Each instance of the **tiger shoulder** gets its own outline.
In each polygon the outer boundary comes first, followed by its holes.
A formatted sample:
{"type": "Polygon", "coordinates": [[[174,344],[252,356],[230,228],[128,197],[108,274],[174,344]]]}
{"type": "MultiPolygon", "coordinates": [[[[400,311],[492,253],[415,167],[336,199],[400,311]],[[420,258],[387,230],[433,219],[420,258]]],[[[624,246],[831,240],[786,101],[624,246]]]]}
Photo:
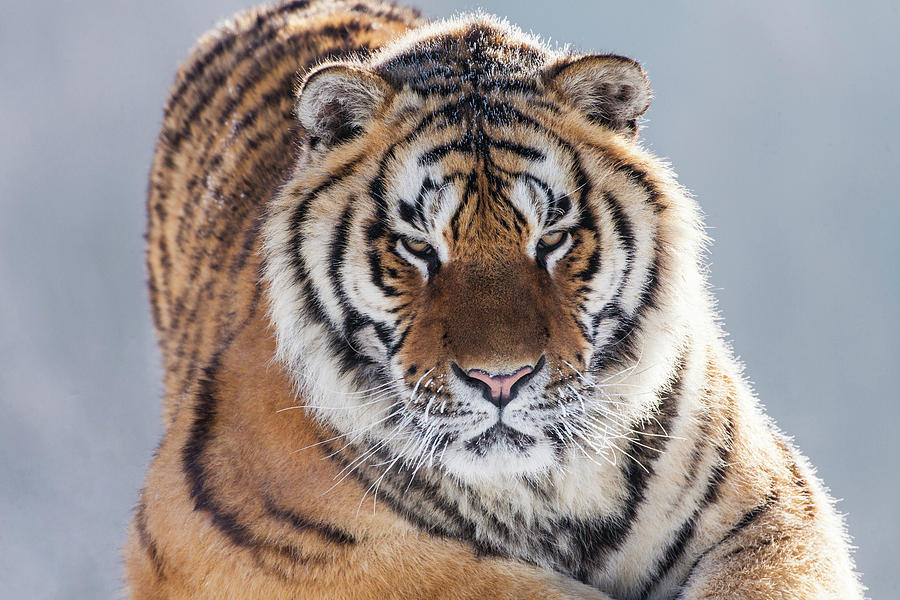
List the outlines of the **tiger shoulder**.
{"type": "Polygon", "coordinates": [[[126,591],[134,599],[189,598],[698,599],[862,599],[843,522],[809,463],[763,412],[727,345],[707,287],[701,212],[665,164],[642,148],[638,129],[652,93],[641,65],[625,56],[559,51],[497,18],[478,14],[429,23],[415,10],[383,2],[310,0],[267,5],[240,13],[203,37],[179,69],[166,106],[148,185],[147,259],[151,308],[165,368],[164,432],[134,513],[125,552],[126,591]]]}

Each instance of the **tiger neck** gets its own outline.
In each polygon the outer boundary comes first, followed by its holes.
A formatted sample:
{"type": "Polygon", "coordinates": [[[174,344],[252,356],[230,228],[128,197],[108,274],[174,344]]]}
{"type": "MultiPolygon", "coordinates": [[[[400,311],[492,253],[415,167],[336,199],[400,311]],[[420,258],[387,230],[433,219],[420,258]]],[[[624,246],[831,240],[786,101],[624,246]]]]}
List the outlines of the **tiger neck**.
{"type": "Polygon", "coordinates": [[[612,442],[607,453],[597,453],[585,448],[568,448],[564,463],[554,472],[535,477],[506,477],[469,483],[447,473],[434,463],[410,464],[385,451],[335,444],[330,453],[367,488],[367,498],[374,506],[382,502],[426,531],[472,542],[485,553],[514,557],[574,574],[587,565],[600,565],[603,556],[628,534],[628,529],[652,479],[658,477],[656,463],[668,453],[686,455],[691,441],[678,433],[706,410],[702,390],[711,347],[701,344],[683,348],[653,392],[650,412],[632,422],[629,433],[612,442]],[[556,550],[559,532],[583,527],[585,522],[599,526],[597,534],[609,547],[564,551],[556,550]],[[378,458],[358,460],[368,451],[378,458]]]}

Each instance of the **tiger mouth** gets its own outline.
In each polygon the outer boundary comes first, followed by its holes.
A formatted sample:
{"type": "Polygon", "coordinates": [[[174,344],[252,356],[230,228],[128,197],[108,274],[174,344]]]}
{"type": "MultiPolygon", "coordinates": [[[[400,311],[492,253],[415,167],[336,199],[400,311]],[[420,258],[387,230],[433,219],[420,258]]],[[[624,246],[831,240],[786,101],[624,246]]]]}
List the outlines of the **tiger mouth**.
{"type": "Polygon", "coordinates": [[[465,449],[481,457],[485,456],[489,450],[497,446],[503,446],[507,449],[520,453],[524,452],[536,443],[536,439],[501,422],[497,422],[482,433],[464,443],[465,449]]]}

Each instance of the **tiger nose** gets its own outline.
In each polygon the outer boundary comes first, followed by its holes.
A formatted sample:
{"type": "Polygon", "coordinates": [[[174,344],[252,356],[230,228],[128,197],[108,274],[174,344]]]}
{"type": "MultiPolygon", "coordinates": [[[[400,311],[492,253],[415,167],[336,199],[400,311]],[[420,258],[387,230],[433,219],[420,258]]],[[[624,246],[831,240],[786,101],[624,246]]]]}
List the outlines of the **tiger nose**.
{"type": "Polygon", "coordinates": [[[501,409],[514,399],[518,390],[542,367],[544,360],[543,356],[536,366],[527,365],[518,368],[509,373],[495,374],[482,369],[474,368],[464,372],[454,364],[455,369],[463,381],[474,387],[481,389],[486,399],[501,409]]]}

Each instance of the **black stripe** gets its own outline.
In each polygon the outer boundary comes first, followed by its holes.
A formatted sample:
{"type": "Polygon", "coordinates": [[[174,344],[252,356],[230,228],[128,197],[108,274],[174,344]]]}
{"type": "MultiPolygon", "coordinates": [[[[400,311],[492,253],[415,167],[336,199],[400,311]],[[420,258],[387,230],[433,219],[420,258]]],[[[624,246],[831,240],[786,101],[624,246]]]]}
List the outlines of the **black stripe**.
{"type": "Polygon", "coordinates": [[[801,472],[791,449],[787,443],[777,438],[776,442],[783,454],[787,468],[789,472],[791,481],[797,488],[801,496],[806,516],[814,519],[817,513],[814,498],[808,482],[801,472]]]}
{"type": "Polygon", "coordinates": [[[454,152],[473,152],[474,148],[471,136],[467,135],[460,139],[443,145],[434,147],[421,155],[418,160],[419,165],[426,166],[436,163],[449,153],[454,152]]]}
{"type": "Polygon", "coordinates": [[[355,201],[355,197],[350,197],[339,219],[331,244],[329,259],[328,273],[333,291],[338,298],[344,310],[352,310],[342,284],[340,271],[343,265],[344,258],[347,250],[355,201]]]}
{"type": "Polygon", "coordinates": [[[229,273],[232,278],[237,277],[246,264],[247,260],[254,251],[256,246],[256,241],[262,226],[262,216],[258,216],[253,222],[245,231],[244,238],[239,251],[233,259],[229,268],[229,273]]]}
{"type": "MultiPolygon", "coordinates": [[[[734,538],[742,531],[750,526],[771,509],[778,500],[778,495],[777,491],[772,489],[763,504],[757,506],[745,513],[738,522],[726,533],[724,537],[705,551],[693,562],[691,567],[685,577],[684,582],[690,582],[691,577],[704,558],[723,545],[734,538]]],[[[674,600],[685,600],[685,589],[683,586],[674,600]]]]}
{"type": "MultiPolygon", "coordinates": [[[[383,268],[381,258],[381,251],[377,244],[372,244],[367,251],[367,258],[370,270],[370,275],[372,283],[381,289],[382,293],[388,297],[398,297],[402,294],[395,287],[385,282],[383,268]]],[[[378,225],[371,224],[368,229],[371,233],[372,238],[372,242],[380,241],[384,237],[388,237],[390,245],[396,244],[397,238],[395,234],[386,234],[386,229],[376,217],[376,221],[378,225]]]]}
{"type": "MultiPolygon", "coordinates": [[[[350,197],[348,204],[340,218],[338,226],[331,244],[331,248],[328,271],[332,287],[344,315],[344,321],[343,326],[345,339],[352,340],[354,334],[361,329],[370,325],[374,326],[379,337],[384,344],[383,329],[369,317],[362,314],[353,307],[351,301],[342,284],[341,269],[348,246],[348,240],[352,224],[353,208],[356,201],[355,197],[350,197]]],[[[392,344],[389,340],[384,346],[389,349],[392,344]]]]}
{"type": "Polygon", "coordinates": [[[559,520],[556,531],[569,531],[572,537],[572,556],[559,556],[562,564],[566,565],[574,578],[591,585],[594,574],[598,572],[609,553],[620,547],[629,534],[634,523],[639,509],[645,498],[645,491],[654,472],[654,463],[663,454],[668,440],[667,433],[678,414],[683,383],[682,377],[686,362],[683,355],[677,363],[664,391],[660,396],[659,403],[653,418],[645,421],[643,425],[635,430],[635,437],[630,444],[627,456],[621,471],[626,482],[627,496],[622,502],[619,514],[587,521],[559,520]]]}
{"type": "MultiPolygon", "coordinates": [[[[162,321],[162,315],[159,303],[160,299],[158,286],[156,282],[156,276],[152,267],[147,269],[148,273],[147,283],[148,295],[150,300],[152,320],[154,324],[156,331],[163,333],[165,332],[162,321]]],[[[158,339],[164,340],[166,336],[160,335],[158,339]]],[[[171,307],[166,308],[171,309],[171,307]]]]}
{"type": "Polygon", "coordinates": [[[597,232],[596,218],[589,204],[586,200],[589,196],[593,188],[592,184],[581,164],[581,161],[577,154],[574,154],[574,176],[576,189],[578,193],[579,216],[578,227],[593,232],[597,232]]]}
{"type": "Polygon", "coordinates": [[[601,247],[598,240],[597,245],[592,252],[590,256],[587,264],[584,269],[579,272],[575,276],[585,282],[591,281],[599,270],[601,265],[601,247]]]}
{"type": "MultiPolygon", "coordinates": [[[[423,115],[418,123],[410,133],[410,137],[415,138],[437,119],[445,119],[445,126],[460,124],[475,115],[486,124],[502,127],[513,125],[528,127],[535,132],[549,136],[561,146],[575,154],[570,144],[549,130],[536,120],[508,104],[504,104],[493,102],[479,94],[468,94],[448,102],[435,110],[423,115]]],[[[475,138],[473,133],[467,130],[468,142],[474,142],[475,138]]],[[[528,156],[537,156],[531,152],[525,151],[528,156]]]]}
{"type": "Polygon", "coordinates": [[[529,147],[506,140],[500,140],[492,138],[486,134],[483,135],[489,148],[493,149],[496,148],[516,155],[526,160],[537,161],[543,160],[545,157],[544,153],[537,149],[529,147]]]}
{"type": "MultiPolygon", "coordinates": [[[[411,468],[399,459],[386,474],[384,466],[375,466],[371,467],[367,464],[358,464],[352,468],[352,476],[368,489],[379,479],[377,494],[379,502],[383,501],[397,514],[403,517],[422,530],[434,535],[469,540],[474,540],[474,525],[462,516],[456,507],[451,505],[444,497],[439,488],[425,481],[424,475],[420,472],[413,478],[411,468]],[[434,512],[442,521],[437,522],[427,517],[427,512],[434,512]]],[[[327,457],[337,463],[342,469],[347,468],[364,450],[359,450],[351,445],[341,448],[334,448],[330,443],[324,443],[323,447],[327,457]]],[[[376,450],[373,455],[373,462],[379,465],[387,465],[392,463],[396,457],[383,450],[376,450]]]]}
{"type": "Polygon", "coordinates": [[[705,454],[710,445],[716,442],[712,437],[712,433],[710,429],[712,425],[711,415],[707,412],[703,416],[694,435],[692,435],[694,442],[692,446],[690,458],[688,462],[688,467],[681,484],[681,489],[677,498],[673,501],[672,505],[680,505],[691,491],[699,476],[705,454]]]}
{"type": "Polygon", "coordinates": [[[214,437],[213,430],[217,415],[216,380],[220,366],[221,357],[226,347],[218,351],[205,369],[197,391],[195,395],[194,420],[190,429],[188,440],[182,450],[182,467],[189,484],[190,494],[196,510],[208,512],[214,526],[235,544],[244,547],[256,547],[256,542],[252,533],[247,527],[240,523],[236,515],[224,509],[215,497],[208,483],[209,476],[204,457],[206,448],[214,437]]]}
{"type": "Polygon", "coordinates": [[[669,572],[678,560],[682,558],[688,541],[693,537],[698,522],[706,508],[718,499],[720,487],[727,473],[733,444],[734,432],[736,427],[733,415],[729,415],[725,430],[724,438],[717,448],[718,459],[711,467],[704,494],[699,504],[688,519],[684,522],[672,541],[657,562],[638,597],[642,599],[648,598],[653,589],[669,572]]]}
{"type": "Polygon", "coordinates": [[[590,371],[600,371],[612,364],[626,360],[637,360],[640,354],[640,350],[636,345],[641,322],[640,318],[647,309],[655,305],[654,299],[658,286],[658,271],[659,267],[654,257],[654,261],[650,266],[645,277],[643,289],[639,299],[638,307],[634,315],[628,315],[621,322],[611,337],[591,359],[590,371]]]}
{"type": "Polygon", "coordinates": [[[389,353],[389,357],[393,358],[403,347],[408,335],[412,328],[411,324],[404,328],[399,337],[397,341],[394,345],[390,347],[389,353]]]}
{"type": "Polygon", "coordinates": [[[197,367],[196,358],[198,354],[203,333],[203,327],[190,327],[196,324],[197,318],[201,311],[206,311],[209,304],[215,299],[215,287],[218,281],[214,279],[208,279],[201,285],[190,287],[185,291],[184,298],[188,296],[190,292],[194,292],[190,310],[184,319],[183,327],[173,321],[173,325],[170,330],[174,332],[180,329],[180,333],[175,344],[174,355],[179,361],[185,357],[188,348],[193,348],[183,379],[185,392],[193,385],[197,367]]]}
{"type": "Polygon", "coordinates": [[[771,508],[776,502],[778,498],[778,491],[772,490],[763,504],[757,506],[745,513],[739,521],[718,544],[724,543],[735,536],[743,530],[751,525],[771,508]]]}
{"type": "MultiPolygon", "coordinates": [[[[387,201],[384,196],[385,175],[388,163],[394,156],[397,150],[405,141],[401,140],[392,145],[382,158],[379,164],[378,174],[369,182],[369,196],[375,204],[375,215],[366,228],[366,238],[368,243],[367,260],[369,265],[371,281],[388,297],[400,297],[400,293],[397,289],[384,281],[384,276],[379,243],[384,237],[388,237],[391,246],[397,243],[397,236],[389,232],[386,224],[388,220],[387,214],[388,210],[387,201]]],[[[386,348],[390,348],[392,344],[388,344],[386,348]]]]}
{"type": "Polygon", "coordinates": [[[429,177],[425,177],[416,198],[412,201],[408,202],[400,199],[398,211],[400,218],[411,226],[415,228],[427,229],[427,222],[425,214],[425,206],[427,194],[439,188],[437,183],[429,177]]]}
{"type": "Polygon", "coordinates": [[[398,208],[399,218],[414,228],[422,222],[418,217],[416,205],[401,201],[398,208]]]}
{"type": "Polygon", "coordinates": [[[300,532],[312,532],[335,544],[342,545],[353,545],[358,542],[353,535],[334,525],[311,520],[291,510],[278,506],[272,498],[266,496],[265,505],[267,513],[273,517],[289,524],[300,532]]]}
{"type": "Polygon", "coordinates": [[[429,177],[426,177],[417,196],[415,203],[415,208],[420,226],[427,227],[425,212],[425,208],[426,198],[429,193],[438,189],[439,185],[429,177]]]}
{"type": "MultiPolygon", "coordinates": [[[[137,508],[134,521],[138,536],[139,541],[147,553],[157,579],[166,580],[166,572],[165,563],[155,541],[147,528],[146,515],[146,505],[142,499],[137,508]]],[[[141,495],[143,498],[144,493],[142,490],[141,495]]]]}
{"type": "Polygon", "coordinates": [[[337,183],[344,177],[337,173],[326,181],[297,201],[291,215],[289,229],[290,236],[289,245],[289,255],[291,259],[291,265],[295,278],[302,283],[304,291],[303,298],[305,309],[305,315],[321,325],[329,335],[329,346],[340,355],[346,345],[337,338],[337,334],[333,331],[322,301],[312,284],[311,277],[303,253],[303,245],[305,238],[303,230],[311,208],[317,196],[337,183]]]}
{"type": "Polygon", "coordinates": [[[614,296],[614,302],[620,298],[630,276],[633,266],[634,257],[636,249],[636,244],[631,223],[617,197],[610,192],[603,192],[603,198],[610,210],[613,222],[614,229],[626,252],[626,267],[623,273],[620,283],[614,296]]]}

